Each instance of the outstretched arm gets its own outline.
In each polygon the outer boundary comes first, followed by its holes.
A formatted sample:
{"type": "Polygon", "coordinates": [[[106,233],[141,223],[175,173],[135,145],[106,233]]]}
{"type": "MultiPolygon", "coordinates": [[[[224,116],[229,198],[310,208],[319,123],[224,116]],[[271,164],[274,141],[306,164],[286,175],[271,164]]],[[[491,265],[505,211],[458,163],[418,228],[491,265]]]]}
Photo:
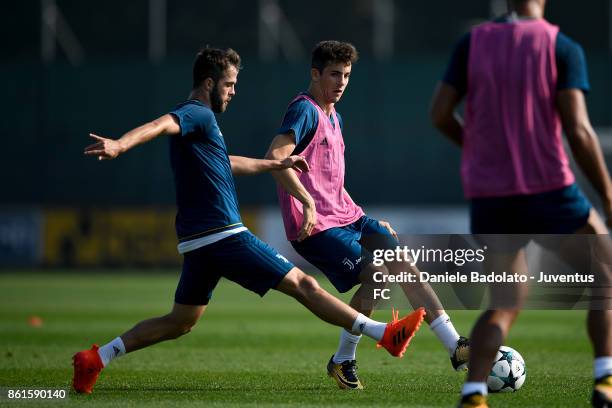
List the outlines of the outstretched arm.
{"type": "Polygon", "coordinates": [[[463,121],[459,114],[456,112],[456,108],[461,100],[461,96],[454,87],[441,81],[435,90],[430,107],[430,119],[435,127],[455,144],[461,147],[463,142],[463,121]]]}
{"type": "Polygon", "coordinates": [[[135,146],[149,141],[161,135],[175,135],[180,133],[180,127],[174,115],[166,114],[155,120],[131,130],[116,140],[103,137],[90,133],[90,136],[96,140],[96,143],[87,146],[84,151],[84,155],[97,156],[99,160],[108,160],[113,159],[135,146]]]}
{"type": "Polygon", "coordinates": [[[252,175],[275,170],[292,169],[299,172],[304,171],[310,171],[307,163],[303,157],[295,155],[296,156],[290,156],[283,159],[274,160],[262,159],[257,159],[240,156],[229,156],[231,164],[232,172],[235,175],[252,175]]]}
{"type": "MultiPolygon", "coordinates": [[[[302,226],[298,234],[298,241],[301,241],[309,236],[316,224],[316,210],[314,201],[312,197],[300,181],[295,172],[290,169],[283,169],[285,170],[272,171],[272,175],[285,191],[290,194],[302,203],[303,207],[303,215],[304,217],[302,226]]],[[[266,159],[279,160],[289,157],[296,147],[295,140],[292,134],[282,134],[275,137],[266,155],[266,159]]]]}
{"type": "Polygon", "coordinates": [[[565,133],[576,162],[601,197],[604,211],[607,219],[608,226],[612,228],[612,185],[600,145],[596,134],[591,125],[583,92],[579,89],[573,88],[559,91],[557,97],[557,105],[565,133]]]}

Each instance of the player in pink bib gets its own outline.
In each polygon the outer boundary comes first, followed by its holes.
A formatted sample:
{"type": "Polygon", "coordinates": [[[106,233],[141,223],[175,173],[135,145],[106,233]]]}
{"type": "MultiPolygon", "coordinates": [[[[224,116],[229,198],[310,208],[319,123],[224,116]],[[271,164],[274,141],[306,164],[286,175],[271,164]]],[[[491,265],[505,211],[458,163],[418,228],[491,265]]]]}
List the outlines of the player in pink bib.
{"type": "MultiPolygon", "coordinates": [[[[345,166],[342,116],[334,108],[347,87],[353,63],[357,61],[357,51],[351,44],[334,41],[323,41],[316,46],[312,55],[311,81],[307,92],[301,93],[290,103],[278,133],[271,145],[267,157],[278,158],[299,154],[305,158],[310,168],[309,173],[281,172],[272,173],[278,184],[278,193],[287,238],[299,254],[323,272],[340,293],[360,285],[349,304],[365,315],[371,315],[375,305],[373,291],[385,285],[374,281],[373,276],[376,271],[393,274],[416,269],[401,263],[374,266],[372,252],[376,249],[395,249],[398,244],[397,235],[388,222],[375,220],[365,215],[363,211],[352,199],[344,187],[345,166]]],[[[466,365],[469,346],[467,339],[459,336],[429,284],[404,284],[403,289],[414,308],[423,306],[426,310],[425,319],[447,350],[454,369],[463,369],[466,365]]],[[[357,374],[355,355],[360,336],[342,330],[338,348],[327,364],[328,373],[342,389],[361,389],[362,385],[357,374]]]]}
{"type": "MultiPolygon", "coordinates": [[[[471,228],[473,234],[609,234],[606,226],[576,185],[562,141],[562,126],[565,131],[577,163],[600,195],[609,226],[612,218],[612,185],[597,138],[589,121],[584,95],[589,89],[582,49],[543,18],[545,0],[511,0],[509,15],[474,27],[458,44],[444,79],[435,92],[431,112],[434,125],[462,148],[461,173],[465,195],[470,201],[471,228]],[[464,124],[454,112],[464,95],[466,101],[464,124]]],[[[516,304],[485,311],[472,330],[472,351],[467,382],[463,385],[461,407],[486,407],[487,379],[494,356],[507,335],[523,304],[528,290],[516,286],[491,287],[491,300],[505,296],[517,299],[516,304]]],[[[595,354],[594,371],[596,380],[591,401],[595,407],[612,407],[612,311],[599,308],[588,313],[588,330],[595,354]]],[[[505,247],[489,265],[501,262],[510,268],[491,268],[524,274],[527,269],[526,255],[521,242],[517,248],[505,247]]],[[[564,261],[571,260],[576,247],[549,246],[564,261]]],[[[601,288],[608,288],[610,276],[604,269],[601,288]]]]}
{"type": "MultiPolygon", "coordinates": [[[[309,193],[314,201],[316,209],[316,222],[310,232],[310,236],[332,228],[351,224],[363,216],[364,212],[351,198],[344,188],[344,175],[345,171],[344,154],[345,147],[337,114],[332,105],[329,115],[317,104],[309,94],[305,93],[297,96],[292,103],[306,104],[316,111],[316,119],[318,124],[309,142],[299,154],[316,169],[312,172],[303,172],[297,176],[300,182],[309,193]]],[[[287,192],[282,185],[278,185],[277,190],[287,237],[288,241],[296,241],[300,235],[304,217],[304,207],[298,199],[287,192]]]]}

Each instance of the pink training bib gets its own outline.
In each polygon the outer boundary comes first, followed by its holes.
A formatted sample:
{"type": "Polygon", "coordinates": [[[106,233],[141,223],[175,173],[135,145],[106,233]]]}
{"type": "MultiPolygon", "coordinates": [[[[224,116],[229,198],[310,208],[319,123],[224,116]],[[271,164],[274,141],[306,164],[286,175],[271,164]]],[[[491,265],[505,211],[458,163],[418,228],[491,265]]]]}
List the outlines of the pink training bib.
{"type": "MultiPolygon", "coordinates": [[[[317,218],[317,222],[312,232],[314,234],[335,227],[351,224],[364,215],[363,210],[355,204],[344,188],[344,181],[345,169],[344,154],[345,146],[336,113],[332,110],[335,127],[330,123],[329,118],[316,102],[306,95],[298,95],[293,102],[302,98],[308,100],[316,109],[318,113],[318,125],[315,135],[307,147],[299,154],[304,156],[310,167],[310,172],[297,173],[299,179],[315,201],[317,218]]],[[[301,202],[286,192],[281,186],[277,186],[277,190],[285,228],[287,239],[291,241],[296,240],[303,221],[303,208],[301,202]]]]}
{"type": "Polygon", "coordinates": [[[461,170],[464,191],[467,198],[502,196],[539,193],[564,187],[574,183],[574,177],[563,145],[560,118],[555,106],[557,78],[555,55],[556,39],[559,29],[542,19],[498,23],[490,22],[482,24],[472,30],[468,68],[468,85],[465,112],[465,124],[461,170]]]}

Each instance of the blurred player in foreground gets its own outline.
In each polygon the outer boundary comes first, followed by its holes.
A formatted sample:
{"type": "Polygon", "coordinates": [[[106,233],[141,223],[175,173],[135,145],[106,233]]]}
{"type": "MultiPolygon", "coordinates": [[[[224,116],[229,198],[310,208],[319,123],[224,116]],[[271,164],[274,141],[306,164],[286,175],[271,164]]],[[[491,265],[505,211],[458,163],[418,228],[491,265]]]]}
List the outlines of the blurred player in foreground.
{"type": "MultiPolygon", "coordinates": [[[[368,317],[374,309],[373,290],[384,287],[384,283],[373,282],[374,272],[382,271],[386,274],[396,274],[403,271],[419,272],[407,263],[397,262],[377,267],[373,263],[372,252],[376,249],[395,249],[398,244],[397,235],[388,222],[371,219],[353,201],[344,187],[345,164],[342,117],[334,108],[347,87],[352,67],[359,55],[352,44],[335,41],[322,41],[312,52],[311,81],[307,92],[299,93],[289,106],[281,126],[268,151],[267,158],[279,160],[298,154],[304,156],[309,164],[311,171],[298,173],[290,169],[272,172],[278,183],[278,192],[287,238],[299,254],[325,274],[341,294],[360,284],[349,305],[368,317]]],[[[427,322],[448,351],[454,369],[466,368],[469,348],[467,339],[460,337],[429,284],[406,283],[401,285],[414,308],[425,306],[427,322]]],[[[361,336],[342,330],[337,351],[331,356],[327,367],[328,373],[342,389],[363,389],[356,370],[356,348],[361,336]]]]}
{"type": "MultiPolygon", "coordinates": [[[[511,14],[475,27],[458,42],[444,78],[434,93],[431,111],[432,121],[437,128],[462,149],[461,175],[465,194],[470,200],[472,234],[608,234],[606,226],[577,186],[562,141],[563,127],[577,163],[601,197],[604,211],[609,223],[612,212],[612,186],[597,137],[590,124],[584,95],[589,89],[584,56],[581,47],[543,19],[545,0],[513,0],[508,2],[511,14]],[[466,100],[464,125],[454,110],[464,96],[466,100]]],[[[491,286],[491,298],[510,295],[516,297],[515,307],[485,311],[475,325],[471,337],[472,345],[467,382],[463,386],[461,407],[486,407],[486,381],[494,356],[506,337],[526,295],[526,288],[507,286],[497,294],[491,286]]],[[[588,332],[595,352],[593,403],[596,407],[610,406],[612,399],[612,340],[611,333],[612,313],[609,304],[588,312],[588,332]]],[[[505,254],[505,263],[517,272],[524,273],[527,269],[524,249],[514,249],[505,254]]],[[[569,259],[561,248],[553,248],[565,260],[569,259]]],[[[603,274],[604,281],[609,282],[609,272],[603,274]]],[[[609,301],[609,292],[604,297],[609,301]]]]}
{"type": "Polygon", "coordinates": [[[187,101],[180,104],[168,114],[128,132],[116,141],[91,134],[96,142],[85,149],[85,154],[101,159],[113,159],[134,147],[163,135],[169,136],[171,164],[175,179],[178,211],[176,219],[176,228],[179,239],[178,250],[184,257],[183,270],[176,290],[174,308],[166,315],[143,321],[109,343],[99,348],[95,344],[91,349],[78,352],[73,358],[74,371],[73,386],[77,392],[91,393],[99,373],[111,360],[122,355],[163,341],[177,338],[189,332],[204,312],[219,278],[225,277],[262,296],[271,288],[293,297],[321,319],[329,323],[346,328],[356,335],[363,333],[377,341],[394,356],[401,356],[420,323],[420,314],[414,314],[388,324],[376,322],[361,314],[320,288],[316,280],[294,267],[287,259],[249,232],[241,222],[232,174],[254,174],[275,169],[293,168],[305,172],[309,169],[303,158],[294,156],[281,160],[260,160],[228,155],[223,137],[213,114],[224,112],[234,95],[241,59],[235,51],[206,48],[198,54],[193,67],[193,88],[187,101]]]}

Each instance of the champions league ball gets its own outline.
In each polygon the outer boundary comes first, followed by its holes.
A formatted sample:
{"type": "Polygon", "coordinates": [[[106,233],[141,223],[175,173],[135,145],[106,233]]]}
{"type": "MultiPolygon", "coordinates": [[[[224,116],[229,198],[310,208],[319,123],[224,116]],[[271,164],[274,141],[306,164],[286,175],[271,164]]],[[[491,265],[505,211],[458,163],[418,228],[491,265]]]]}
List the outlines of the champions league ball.
{"type": "Polygon", "coordinates": [[[521,388],[526,378],[526,368],[524,360],[520,354],[515,350],[506,346],[501,346],[497,354],[487,381],[489,392],[513,392],[521,388]]]}

